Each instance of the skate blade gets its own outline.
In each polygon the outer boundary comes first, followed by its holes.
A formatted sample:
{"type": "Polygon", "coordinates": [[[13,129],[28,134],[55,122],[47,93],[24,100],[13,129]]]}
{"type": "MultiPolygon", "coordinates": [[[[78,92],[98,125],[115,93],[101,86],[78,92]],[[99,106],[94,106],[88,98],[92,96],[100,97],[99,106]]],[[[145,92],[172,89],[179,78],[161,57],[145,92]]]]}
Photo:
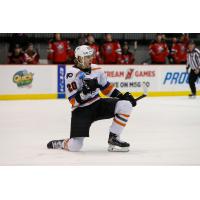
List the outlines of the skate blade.
{"type": "Polygon", "coordinates": [[[189,99],[196,99],[196,96],[189,96],[189,99]]]}
{"type": "Polygon", "coordinates": [[[129,151],[129,147],[116,147],[118,146],[109,145],[108,150],[110,152],[128,152],[129,151]]]}

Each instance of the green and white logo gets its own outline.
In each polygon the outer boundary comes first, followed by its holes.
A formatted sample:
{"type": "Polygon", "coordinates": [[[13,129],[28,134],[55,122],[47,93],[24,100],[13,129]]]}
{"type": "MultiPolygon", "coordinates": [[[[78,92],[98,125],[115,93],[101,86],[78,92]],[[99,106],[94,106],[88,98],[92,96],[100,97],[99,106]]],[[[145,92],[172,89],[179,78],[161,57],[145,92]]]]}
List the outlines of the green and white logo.
{"type": "Polygon", "coordinates": [[[28,70],[21,70],[23,71],[19,71],[14,74],[13,78],[13,82],[17,84],[18,87],[31,87],[31,84],[33,80],[33,75],[35,75],[31,72],[26,71],[28,70]]]}

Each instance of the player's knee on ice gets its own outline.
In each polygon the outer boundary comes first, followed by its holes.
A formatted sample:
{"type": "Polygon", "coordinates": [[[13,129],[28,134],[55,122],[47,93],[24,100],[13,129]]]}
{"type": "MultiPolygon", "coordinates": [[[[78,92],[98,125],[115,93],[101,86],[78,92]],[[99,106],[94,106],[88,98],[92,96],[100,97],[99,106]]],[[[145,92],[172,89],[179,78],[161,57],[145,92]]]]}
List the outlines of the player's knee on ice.
{"type": "Polygon", "coordinates": [[[84,138],[82,137],[78,137],[74,138],[71,138],[68,142],[68,147],[69,151],[75,152],[80,151],[83,145],[84,138]]]}
{"type": "Polygon", "coordinates": [[[132,105],[129,101],[125,100],[121,100],[117,102],[115,109],[115,114],[118,113],[130,115],[132,110],[132,105]]]}

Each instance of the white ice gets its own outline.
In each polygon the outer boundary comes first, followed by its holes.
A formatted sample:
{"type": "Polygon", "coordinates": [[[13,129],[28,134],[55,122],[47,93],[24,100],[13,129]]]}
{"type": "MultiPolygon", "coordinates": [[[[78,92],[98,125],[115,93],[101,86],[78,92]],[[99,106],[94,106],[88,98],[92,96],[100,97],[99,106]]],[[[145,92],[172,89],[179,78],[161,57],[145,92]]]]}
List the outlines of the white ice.
{"type": "Polygon", "coordinates": [[[155,98],[142,99],[133,110],[130,120],[123,133],[122,138],[131,144],[130,152],[126,153],[107,152],[107,144],[108,132],[112,119],[95,122],[90,129],[90,137],[85,140],[84,146],[81,152],[69,152],[62,150],[50,150],[46,148],[47,142],[53,139],[60,139],[69,137],[70,125],[70,106],[67,100],[48,100],[0,101],[0,165],[200,165],[200,98],[194,99],[189,99],[186,97],[163,97],[155,98]]]}

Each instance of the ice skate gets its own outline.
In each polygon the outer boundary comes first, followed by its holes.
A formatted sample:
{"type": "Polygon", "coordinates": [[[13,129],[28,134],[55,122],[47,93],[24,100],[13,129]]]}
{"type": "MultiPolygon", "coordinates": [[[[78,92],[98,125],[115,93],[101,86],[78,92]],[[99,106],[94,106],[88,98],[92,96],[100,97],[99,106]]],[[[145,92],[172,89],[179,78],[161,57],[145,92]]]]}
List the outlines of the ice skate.
{"type": "Polygon", "coordinates": [[[118,136],[116,134],[112,133],[110,133],[108,141],[109,146],[108,149],[109,152],[128,152],[129,150],[129,148],[130,144],[126,142],[120,140],[118,136]]]}
{"type": "Polygon", "coordinates": [[[195,99],[196,97],[196,95],[194,94],[190,94],[187,96],[191,99],[195,99]]]}
{"type": "Polygon", "coordinates": [[[62,140],[53,140],[48,143],[47,146],[48,149],[64,149],[64,144],[65,140],[64,139],[62,140]]]}

